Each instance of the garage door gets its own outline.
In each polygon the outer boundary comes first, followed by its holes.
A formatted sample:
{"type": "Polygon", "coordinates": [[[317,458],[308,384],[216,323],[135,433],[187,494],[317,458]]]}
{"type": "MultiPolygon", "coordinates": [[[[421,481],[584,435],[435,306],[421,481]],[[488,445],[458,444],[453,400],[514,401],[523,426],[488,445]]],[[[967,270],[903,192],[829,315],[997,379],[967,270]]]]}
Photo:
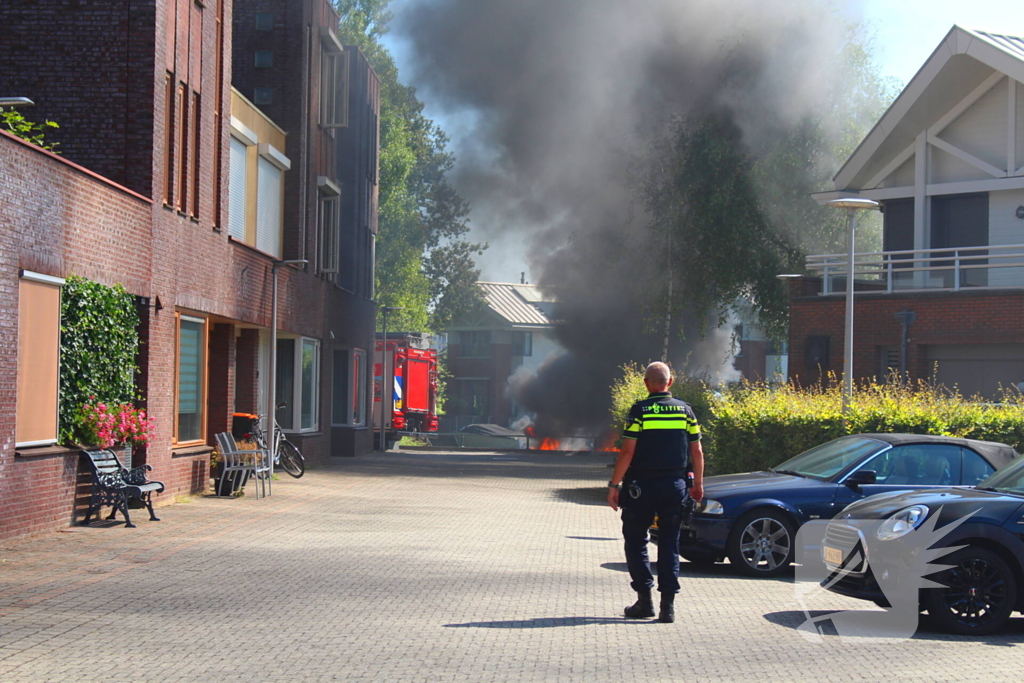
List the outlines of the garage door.
{"type": "Polygon", "coordinates": [[[1001,395],[1001,387],[1013,389],[1024,377],[1024,344],[978,344],[974,345],[940,345],[927,347],[926,352],[930,368],[935,368],[937,381],[949,388],[956,386],[964,397],[969,397],[977,394],[989,400],[998,400],[1001,395]]]}

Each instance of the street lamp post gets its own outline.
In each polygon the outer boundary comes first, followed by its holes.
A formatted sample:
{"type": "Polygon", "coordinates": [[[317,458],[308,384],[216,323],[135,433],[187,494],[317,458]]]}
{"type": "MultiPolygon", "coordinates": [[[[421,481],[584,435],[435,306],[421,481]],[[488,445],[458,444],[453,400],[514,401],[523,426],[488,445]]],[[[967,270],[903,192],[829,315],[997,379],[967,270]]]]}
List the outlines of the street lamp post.
{"type": "Polygon", "coordinates": [[[270,450],[271,468],[273,464],[276,430],[276,365],[278,317],[278,271],[281,266],[290,265],[299,265],[308,263],[308,259],[294,259],[292,260],[274,260],[272,266],[272,299],[271,322],[271,346],[269,376],[268,401],[269,405],[267,423],[268,447],[270,450]]]}
{"type": "MultiPolygon", "coordinates": [[[[383,338],[382,342],[381,397],[381,414],[379,444],[381,452],[385,452],[386,448],[385,433],[386,429],[385,406],[388,400],[386,397],[391,397],[393,393],[393,378],[389,377],[387,373],[387,314],[391,312],[404,309],[404,307],[398,306],[381,306],[382,316],[383,338]]],[[[392,410],[393,412],[393,399],[391,399],[392,410]]]]}
{"type": "Polygon", "coordinates": [[[878,202],[873,200],[853,197],[831,200],[825,204],[831,208],[846,209],[848,219],[848,228],[846,298],[844,348],[844,359],[843,376],[844,374],[842,412],[845,418],[849,413],[853,390],[853,332],[854,286],[855,235],[855,213],[859,210],[874,210],[880,206],[878,202]]]}

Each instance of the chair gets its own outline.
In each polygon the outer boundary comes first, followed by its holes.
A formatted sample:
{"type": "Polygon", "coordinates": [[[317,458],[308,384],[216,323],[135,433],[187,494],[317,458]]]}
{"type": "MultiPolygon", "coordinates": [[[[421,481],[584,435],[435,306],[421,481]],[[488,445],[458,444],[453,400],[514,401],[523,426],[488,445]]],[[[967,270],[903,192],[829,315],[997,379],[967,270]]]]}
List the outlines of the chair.
{"type": "MultiPolygon", "coordinates": [[[[255,477],[254,488],[256,498],[272,494],[271,476],[272,472],[270,457],[268,449],[248,450],[240,450],[234,438],[230,432],[216,433],[216,438],[222,461],[222,482],[226,480],[233,480],[238,477],[242,477],[241,484],[242,486],[250,476],[255,477]]],[[[216,495],[220,495],[220,486],[216,495]]]]}

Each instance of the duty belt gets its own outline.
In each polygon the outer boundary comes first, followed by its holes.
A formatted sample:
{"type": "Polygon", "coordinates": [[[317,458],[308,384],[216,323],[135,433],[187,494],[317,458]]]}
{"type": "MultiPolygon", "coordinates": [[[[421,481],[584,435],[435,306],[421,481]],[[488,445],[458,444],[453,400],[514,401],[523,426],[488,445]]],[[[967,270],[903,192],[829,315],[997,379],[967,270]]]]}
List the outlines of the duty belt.
{"type": "Polygon", "coordinates": [[[627,474],[627,478],[640,480],[644,479],[665,478],[685,478],[689,472],[688,468],[674,468],[672,469],[638,469],[630,470],[627,474]]]}

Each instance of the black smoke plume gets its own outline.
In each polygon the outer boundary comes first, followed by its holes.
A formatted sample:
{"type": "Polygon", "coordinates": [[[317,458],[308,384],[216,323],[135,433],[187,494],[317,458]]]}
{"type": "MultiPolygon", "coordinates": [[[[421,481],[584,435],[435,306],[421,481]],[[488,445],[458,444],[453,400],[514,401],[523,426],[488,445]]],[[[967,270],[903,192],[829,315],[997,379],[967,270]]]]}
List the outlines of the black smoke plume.
{"type": "MultiPolygon", "coordinates": [[[[396,35],[409,43],[416,64],[412,82],[460,128],[452,132],[459,160],[453,182],[473,205],[473,228],[493,246],[482,265],[488,275],[508,263],[501,277],[509,281],[525,262],[539,284],[559,297],[560,339],[568,354],[545,365],[535,377],[517,377],[512,388],[521,404],[538,413],[538,431],[556,434],[598,430],[608,424],[609,386],[622,364],[660,358],[663,332],[650,312],[665,295],[663,248],[636,193],[636,170],[657,162],[659,151],[648,144],[671,118],[707,111],[724,113],[753,150],[781,126],[794,123],[814,109],[838,78],[836,56],[847,27],[830,5],[814,0],[404,0],[394,5],[396,35]]],[[[677,315],[672,332],[671,362],[713,365],[696,342],[700,321],[680,321],[677,315]]],[[[859,3],[850,1],[843,10],[856,11],[859,3]]]]}

